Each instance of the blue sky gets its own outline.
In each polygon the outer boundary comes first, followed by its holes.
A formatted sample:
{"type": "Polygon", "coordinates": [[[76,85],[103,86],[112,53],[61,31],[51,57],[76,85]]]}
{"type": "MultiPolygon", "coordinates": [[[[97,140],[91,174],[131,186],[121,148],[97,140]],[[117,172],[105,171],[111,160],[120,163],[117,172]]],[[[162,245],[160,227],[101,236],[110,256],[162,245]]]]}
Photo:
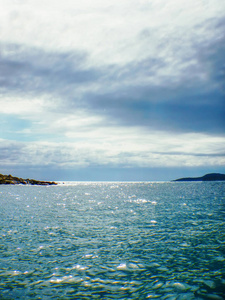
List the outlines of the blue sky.
{"type": "Polygon", "coordinates": [[[0,0],[0,173],[41,179],[64,180],[168,180],[183,176],[198,176],[211,172],[225,172],[225,16],[225,4],[223,0],[169,0],[136,0],[110,1],[96,0],[70,1],[16,0],[12,1],[0,0]]]}

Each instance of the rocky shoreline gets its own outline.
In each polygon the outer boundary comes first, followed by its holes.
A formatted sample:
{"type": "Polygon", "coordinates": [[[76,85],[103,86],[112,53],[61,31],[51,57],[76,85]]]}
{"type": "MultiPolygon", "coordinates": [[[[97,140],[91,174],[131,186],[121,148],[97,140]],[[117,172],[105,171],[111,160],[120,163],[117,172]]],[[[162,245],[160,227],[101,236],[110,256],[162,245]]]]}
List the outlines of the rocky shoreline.
{"type": "Polygon", "coordinates": [[[14,185],[18,184],[29,185],[40,185],[44,186],[51,185],[57,185],[57,183],[53,181],[42,181],[31,179],[26,179],[15,177],[11,175],[6,175],[0,174],[0,184],[5,184],[10,185],[8,184],[14,185]]]}

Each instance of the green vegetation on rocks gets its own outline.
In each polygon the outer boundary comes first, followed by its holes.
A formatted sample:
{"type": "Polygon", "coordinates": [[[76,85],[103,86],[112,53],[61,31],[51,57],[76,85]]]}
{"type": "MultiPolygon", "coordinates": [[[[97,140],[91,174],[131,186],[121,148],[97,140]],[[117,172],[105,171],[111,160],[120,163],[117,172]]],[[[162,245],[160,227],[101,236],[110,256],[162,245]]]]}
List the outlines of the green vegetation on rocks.
{"type": "Polygon", "coordinates": [[[43,186],[50,185],[57,185],[57,183],[53,181],[54,182],[48,181],[42,181],[31,179],[26,179],[15,177],[11,175],[6,175],[0,174],[0,184],[10,184],[14,185],[19,184],[28,185],[26,184],[35,185],[45,185],[43,186]]]}

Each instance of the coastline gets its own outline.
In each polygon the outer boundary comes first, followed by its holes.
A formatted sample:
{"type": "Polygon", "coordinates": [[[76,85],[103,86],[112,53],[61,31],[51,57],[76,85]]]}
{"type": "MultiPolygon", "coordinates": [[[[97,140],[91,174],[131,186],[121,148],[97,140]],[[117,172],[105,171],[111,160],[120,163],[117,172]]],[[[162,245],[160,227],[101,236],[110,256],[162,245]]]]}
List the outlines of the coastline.
{"type": "Polygon", "coordinates": [[[57,183],[53,181],[44,181],[32,179],[25,179],[17,177],[10,175],[6,175],[0,174],[0,184],[11,185],[15,185],[19,184],[26,185],[40,185],[44,186],[51,185],[57,185],[57,183]]]}

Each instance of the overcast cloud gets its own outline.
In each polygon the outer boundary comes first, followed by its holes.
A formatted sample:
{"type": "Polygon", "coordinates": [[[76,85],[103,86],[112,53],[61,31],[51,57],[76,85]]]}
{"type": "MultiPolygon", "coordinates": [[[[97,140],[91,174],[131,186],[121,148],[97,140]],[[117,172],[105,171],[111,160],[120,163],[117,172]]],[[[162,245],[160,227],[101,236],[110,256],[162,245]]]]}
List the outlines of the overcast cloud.
{"type": "MultiPolygon", "coordinates": [[[[24,173],[26,169],[32,168],[31,176],[35,176],[35,167],[43,178],[52,176],[64,180],[55,174],[55,169],[70,170],[70,179],[81,170],[90,170],[97,166],[101,169],[105,179],[112,168],[124,169],[129,168],[162,168],[162,174],[171,168],[196,168],[212,171],[224,170],[225,161],[225,86],[225,36],[224,32],[225,20],[225,5],[223,0],[202,1],[148,0],[139,1],[129,0],[108,2],[100,0],[76,2],[72,1],[30,1],[22,0],[8,1],[0,0],[0,149],[0,162],[4,171],[24,173]],[[52,171],[46,173],[46,168],[52,171]]],[[[150,172],[144,179],[157,179],[150,172]]],[[[138,181],[138,173],[133,178],[138,181]]]]}

